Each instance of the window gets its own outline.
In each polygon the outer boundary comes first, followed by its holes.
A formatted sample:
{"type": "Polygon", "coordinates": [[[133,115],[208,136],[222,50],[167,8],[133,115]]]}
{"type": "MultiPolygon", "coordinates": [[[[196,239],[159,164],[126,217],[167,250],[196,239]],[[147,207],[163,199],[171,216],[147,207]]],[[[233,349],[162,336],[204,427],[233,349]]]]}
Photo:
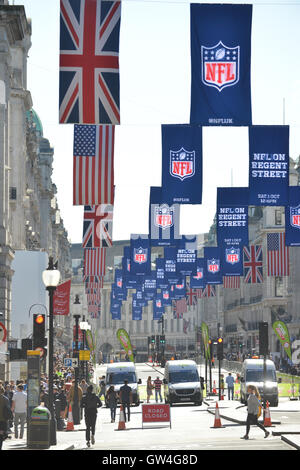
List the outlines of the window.
{"type": "Polygon", "coordinates": [[[275,212],[275,225],[282,225],[282,213],[281,209],[276,209],[275,212]]]}
{"type": "Polygon", "coordinates": [[[284,295],[284,289],[283,278],[281,277],[276,277],[275,280],[275,297],[283,297],[284,295]]]}
{"type": "Polygon", "coordinates": [[[17,188],[15,187],[10,187],[9,196],[10,200],[16,200],[17,198],[17,188]]]}

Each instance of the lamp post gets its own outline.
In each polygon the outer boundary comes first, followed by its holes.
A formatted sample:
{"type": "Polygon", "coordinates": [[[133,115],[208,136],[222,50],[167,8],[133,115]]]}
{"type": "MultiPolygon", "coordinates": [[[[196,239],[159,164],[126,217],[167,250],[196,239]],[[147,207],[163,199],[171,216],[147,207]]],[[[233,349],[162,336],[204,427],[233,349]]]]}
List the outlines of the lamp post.
{"type": "MultiPolygon", "coordinates": [[[[91,328],[90,324],[86,321],[85,322],[85,317],[83,314],[83,320],[84,321],[80,322],[80,329],[82,330],[83,334],[83,350],[87,349],[86,348],[86,331],[91,329],[91,328]]],[[[84,375],[86,380],[88,383],[88,365],[87,361],[83,361],[83,377],[84,375]]]]}
{"type": "Polygon", "coordinates": [[[53,263],[53,257],[49,257],[48,268],[42,272],[42,277],[43,281],[49,294],[49,334],[48,357],[49,363],[48,370],[48,374],[49,378],[48,382],[49,394],[49,410],[51,415],[50,422],[50,445],[56,445],[56,420],[53,403],[54,402],[53,389],[53,341],[54,337],[53,332],[53,300],[54,292],[59,283],[60,279],[60,273],[57,268],[53,263]]]}
{"type": "Polygon", "coordinates": [[[80,419],[79,400],[78,393],[79,371],[79,343],[78,345],[79,339],[79,320],[80,316],[78,312],[80,308],[80,303],[79,296],[80,295],[76,294],[75,299],[73,306],[74,312],[73,317],[75,320],[75,336],[74,340],[75,344],[74,346],[73,357],[78,359],[78,366],[74,368],[75,378],[74,394],[74,398],[72,410],[74,424],[80,424],[80,419]]]}

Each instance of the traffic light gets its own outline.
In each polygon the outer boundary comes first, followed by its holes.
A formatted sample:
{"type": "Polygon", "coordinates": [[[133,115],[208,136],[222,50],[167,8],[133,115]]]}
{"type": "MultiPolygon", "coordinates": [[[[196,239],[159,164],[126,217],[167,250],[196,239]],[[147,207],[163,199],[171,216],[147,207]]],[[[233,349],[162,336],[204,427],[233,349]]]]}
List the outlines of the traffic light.
{"type": "Polygon", "coordinates": [[[222,360],[223,358],[223,338],[221,337],[220,336],[217,340],[217,358],[218,360],[222,360]]]}
{"type": "Polygon", "coordinates": [[[45,336],[45,315],[43,314],[34,314],[33,317],[33,337],[32,335],[33,343],[33,349],[35,349],[39,347],[42,348],[44,347],[46,343],[45,336]]]}
{"type": "Polygon", "coordinates": [[[165,344],[165,335],[161,335],[160,338],[160,342],[161,344],[165,344]]]}
{"type": "Polygon", "coordinates": [[[268,353],[268,323],[266,322],[260,322],[259,325],[259,355],[261,355],[266,356],[268,353]]]}
{"type": "Polygon", "coordinates": [[[151,338],[151,344],[155,344],[155,335],[152,335],[151,338]]]}

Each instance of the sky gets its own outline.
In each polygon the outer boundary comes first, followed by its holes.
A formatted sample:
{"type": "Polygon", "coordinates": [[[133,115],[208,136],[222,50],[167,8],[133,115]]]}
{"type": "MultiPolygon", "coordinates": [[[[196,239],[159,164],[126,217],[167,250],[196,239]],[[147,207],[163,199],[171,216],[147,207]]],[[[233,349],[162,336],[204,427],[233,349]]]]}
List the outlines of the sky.
{"type": "MultiPolygon", "coordinates": [[[[185,124],[189,122],[191,73],[190,48],[190,0],[122,0],[120,40],[120,94],[121,126],[116,126],[115,145],[115,197],[113,231],[113,240],[128,240],[131,233],[148,233],[148,214],[150,186],[161,186],[161,124],[185,124]]],[[[288,1],[263,1],[243,2],[232,0],[228,3],[253,3],[251,73],[252,119],[254,125],[276,125],[285,124],[290,126],[290,157],[297,159],[300,154],[300,0],[288,1]]],[[[82,243],[83,206],[73,206],[73,124],[59,124],[58,110],[59,72],[59,0],[15,0],[14,5],[24,5],[27,17],[32,21],[32,46],[28,54],[28,76],[27,87],[32,96],[34,109],[42,120],[44,135],[54,149],[53,180],[57,187],[57,201],[71,243],[82,243]]],[[[216,209],[216,197],[217,187],[248,186],[248,129],[244,127],[203,127],[203,196],[201,205],[181,205],[180,233],[188,235],[207,232],[212,224],[216,209]]],[[[207,0],[193,3],[219,3],[207,0]]]]}

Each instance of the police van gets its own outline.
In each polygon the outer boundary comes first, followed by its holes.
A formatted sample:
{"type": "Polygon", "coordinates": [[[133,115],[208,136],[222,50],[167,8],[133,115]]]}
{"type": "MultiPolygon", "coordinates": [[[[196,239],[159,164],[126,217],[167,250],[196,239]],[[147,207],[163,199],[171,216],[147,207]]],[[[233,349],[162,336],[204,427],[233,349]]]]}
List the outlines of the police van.
{"type": "Polygon", "coordinates": [[[111,385],[113,385],[116,392],[119,393],[120,389],[124,384],[124,380],[128,380],[128,385],[132,390],[132,402],[135,406],[139,406],[140,402],[139,389],[138,385],[142,383],[140,378],[138,381],[136,370],[134,363],[130,362],[120,362],[116,363],[108,364],[106,371],[105,386],[105,393],[107,392],[111,385]]]}
{"type": "MultiPolygon", "coordinates": [[[[246,404],[248,396],[247,390],[249,385],[253,385],[257,387],[259,393],[262,399],[264,394],[264,359],[246,359],[243,364],[241,373],[240,388],[240,402],[246,404]]],[[[265,399],[269,401],[270,406],[277,407],[278,405],[278,386],[274,361],[266,360],[266,376],[265,391],[266,395],[265,399]]]]}
{"type": "Polygon", "coordinates": [[[174,403],[194,403],[197,405],[202,405],[203,397],[199,374],[197,364],[192,360],[171,360],[166,362],[165,366],[164,381],[163,379],[164,387],[165,402],[171,405],[174,403]]]}

